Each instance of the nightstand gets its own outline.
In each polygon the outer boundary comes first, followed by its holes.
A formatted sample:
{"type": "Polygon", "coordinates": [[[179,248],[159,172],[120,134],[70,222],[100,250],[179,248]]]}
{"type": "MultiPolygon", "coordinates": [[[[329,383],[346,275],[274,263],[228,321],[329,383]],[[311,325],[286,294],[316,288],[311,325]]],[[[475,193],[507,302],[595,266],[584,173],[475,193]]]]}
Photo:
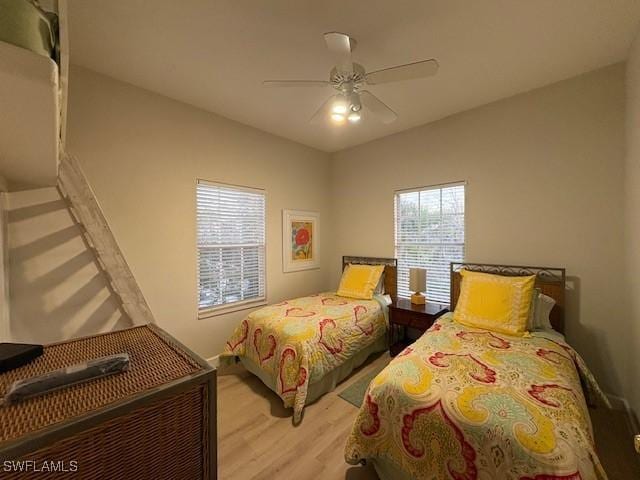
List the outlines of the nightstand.
{"type": "Polygon", "coordinates": [[[417,330],[423,333],[432,326],[436,319],[448,311],[448,306],[439,304],[429,303],[422,305],[415,305],[411,303],[409,299],[399,298],[389,306],[390,340],[390,355],[395,356],[413,342],[407,338],[406,331],[407,327],[417,330]]]}

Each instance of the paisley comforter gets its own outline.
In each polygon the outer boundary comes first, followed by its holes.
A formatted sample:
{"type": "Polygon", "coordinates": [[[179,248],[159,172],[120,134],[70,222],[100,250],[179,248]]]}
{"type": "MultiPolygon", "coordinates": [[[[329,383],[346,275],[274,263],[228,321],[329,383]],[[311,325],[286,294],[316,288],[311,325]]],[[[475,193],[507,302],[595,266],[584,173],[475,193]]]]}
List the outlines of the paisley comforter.
{"type": "Polygon", "coordinates": [[[463,326],[452,321],[451,314],[446,314],[418,340],[394,359],[371,383],[346,445],[345,456],[347,462],[355,464],[364,459],[378,459],[392,466],[410,478],[435,480],[446,479],[572,480],[607,479],[595,451],[591,424],[581,382],[590,388],[587,392],[606,400],[579,355],[559,337],[535,333],[527,337],[514,337],[463,326]]]}
{"type": "Polygon", "coordinates": [[[375,342],[387,332],[387,324],[382,305],[376,300],[358,300],[337,296],[331,292],[291,300],[268,306],[251,313],[239,326],[227,343],[221,357],[240,356],[247,358],[265,375],[283,401],[286,407],[294,407],[294,421],[299,423],[305,403],[309,384],[315,382],[363,349],[375,342]]]}

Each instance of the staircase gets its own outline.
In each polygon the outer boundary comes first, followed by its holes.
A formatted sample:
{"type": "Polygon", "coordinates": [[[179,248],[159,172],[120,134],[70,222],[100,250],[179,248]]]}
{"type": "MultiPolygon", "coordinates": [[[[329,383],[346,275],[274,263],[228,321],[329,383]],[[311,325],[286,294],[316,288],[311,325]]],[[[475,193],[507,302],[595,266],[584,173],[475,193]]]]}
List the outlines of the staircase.
{"type": "Polygon", "coordinates": [[[152,314],[144,297],[113,235],[107,221],[91,188],[77,160],[68,154],[62,153],[58,173],[58,188],[68,207],[81,229],[86,243],[93,252],[101,269],[108,280],[112,291],[118,298],[124,311],[135,325],[155,323],[152,314]]]}

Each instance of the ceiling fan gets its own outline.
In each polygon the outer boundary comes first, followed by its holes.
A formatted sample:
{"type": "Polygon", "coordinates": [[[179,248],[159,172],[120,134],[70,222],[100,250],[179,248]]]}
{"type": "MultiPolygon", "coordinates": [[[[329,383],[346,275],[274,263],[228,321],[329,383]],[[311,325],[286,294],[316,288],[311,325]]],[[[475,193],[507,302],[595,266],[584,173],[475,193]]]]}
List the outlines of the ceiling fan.
{"type": "Polygon", "coordinates": [[[327,99],[311,118],[310,122],[314,123],[329,116],[334,122],[341,124],[347,122],[356,123],[360,121],[363,107],[387,125],[397,119],[397,114],[368,90],[363,89],[365,85],[375,85],[404,80],[422,78],[434,75],[437,71],[439,66],[435,58],[383,69],[367,73],[363,66],[352,61],[351,55],[357,44],[356,40],[343,33],[331,32],[323,34],[328,50],[335,56],[337,64],[329,73],[329,80],[267,80],[262,82],[265,87],[322,87],[331,86],[338,92],[327,99]]]}

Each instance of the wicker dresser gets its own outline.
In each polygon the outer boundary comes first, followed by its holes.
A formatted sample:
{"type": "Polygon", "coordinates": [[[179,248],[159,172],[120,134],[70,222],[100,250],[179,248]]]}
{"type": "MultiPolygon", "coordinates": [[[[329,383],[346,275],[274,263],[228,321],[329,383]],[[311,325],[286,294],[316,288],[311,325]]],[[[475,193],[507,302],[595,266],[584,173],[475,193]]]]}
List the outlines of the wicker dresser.
{"type": "Polygon", "coordinates": [[[28,365],[0,375],[0,396],[13,381],[67,366],[89,359],[124,352],[130,355],[130,369],[126,372],[62,390],[15,405],[0,407],[0,479],[35,479],[62,478],[108,480],[114,479],[135,480],[191,480],[216,478],[216,370],[156,326],[144,326],[46,346],[43,355],[28,365]]]}

